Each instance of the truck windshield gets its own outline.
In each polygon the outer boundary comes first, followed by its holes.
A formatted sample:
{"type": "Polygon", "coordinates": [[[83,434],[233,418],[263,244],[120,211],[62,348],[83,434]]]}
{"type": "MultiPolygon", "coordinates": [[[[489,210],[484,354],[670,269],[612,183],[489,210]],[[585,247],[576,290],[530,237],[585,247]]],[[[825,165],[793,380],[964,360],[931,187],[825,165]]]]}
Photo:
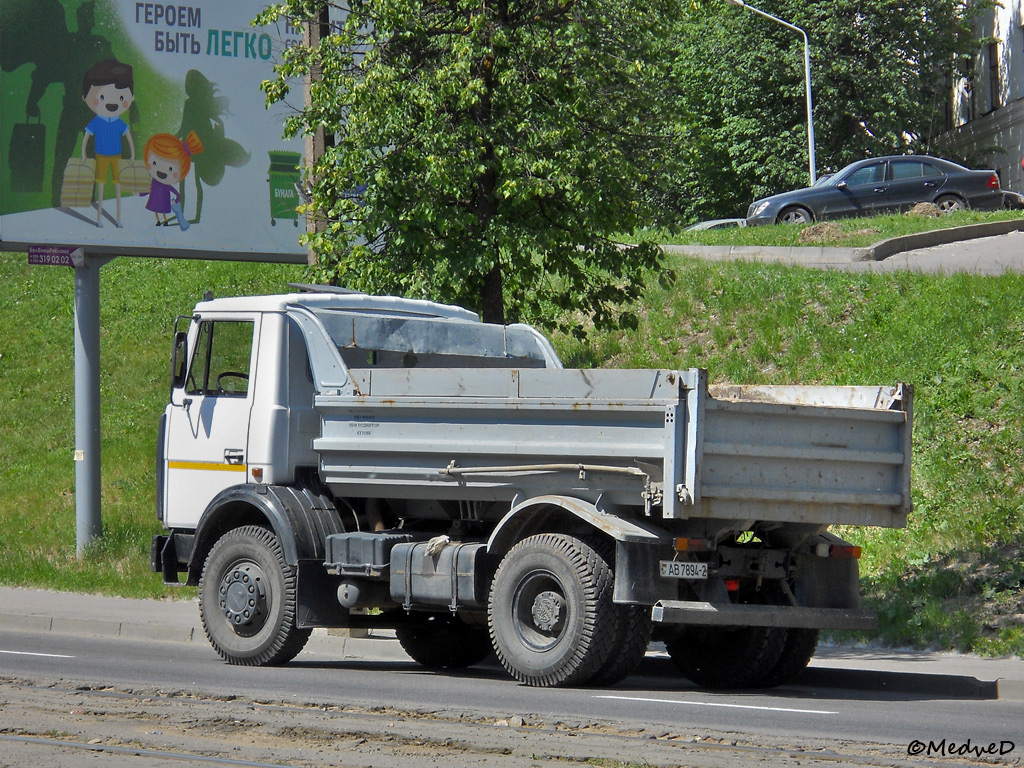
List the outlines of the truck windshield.
{"type": "Polygon", "coordinates": [[[340,352],[344,363],[351,369],[374,367],[484,367],[544,368],[547,361],[541,338],[533,329],[525,326],[507,326],[434,318],[356,313],[324,309],[313,309],[316,315],[340,352]]]}

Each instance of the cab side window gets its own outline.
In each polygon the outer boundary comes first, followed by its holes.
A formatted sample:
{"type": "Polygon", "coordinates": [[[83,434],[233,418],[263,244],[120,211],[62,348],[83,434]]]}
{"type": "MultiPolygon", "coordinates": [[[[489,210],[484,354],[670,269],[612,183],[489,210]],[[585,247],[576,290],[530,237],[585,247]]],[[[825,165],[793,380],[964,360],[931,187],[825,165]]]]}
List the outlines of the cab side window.
{"type": "Polygon", "coordinates": [[[200,326],[186,385],[187,394],[194,395],[245,397],[248,392],[254,325],[251,321],[203,321],[200,326]]]}

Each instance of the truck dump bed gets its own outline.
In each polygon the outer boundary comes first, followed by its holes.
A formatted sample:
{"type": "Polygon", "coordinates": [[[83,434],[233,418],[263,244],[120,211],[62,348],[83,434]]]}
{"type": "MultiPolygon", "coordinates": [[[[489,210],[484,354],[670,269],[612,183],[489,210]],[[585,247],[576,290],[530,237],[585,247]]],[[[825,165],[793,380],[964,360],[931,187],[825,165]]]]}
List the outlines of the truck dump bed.
{"type": "Polygon", "coordinates": [[[703,517],[805,523],[903,527],[910,507],[910,391],[908,387],[708,387],[704,370],[597,370],[462,368],[352,370],[345,386],[314,398],[323,430],[312,446],[320,455],[321,475],[336,494],[502,501],[557,491],[621,506],[662,506],[665,518],[703,517]]]}

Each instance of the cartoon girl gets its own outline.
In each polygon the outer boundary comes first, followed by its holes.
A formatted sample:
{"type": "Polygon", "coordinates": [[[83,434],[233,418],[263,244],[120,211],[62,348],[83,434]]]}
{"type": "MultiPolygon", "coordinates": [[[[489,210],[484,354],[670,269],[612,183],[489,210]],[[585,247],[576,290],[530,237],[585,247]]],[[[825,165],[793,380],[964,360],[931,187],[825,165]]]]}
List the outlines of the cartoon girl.
{"type": "Polygon", "coordinates": [[[191,130],[183,141],[174,135],[166,133],[154,134],[145,144],[143,155],[147,169],[152,179],[150,191],[142,194],[150,196],[145,208],[155,213],[156,226],[169,226],[168,214],[174,211],[179,225],[183,230],[188,228],[188,223],[180,209],[180,194],[175,186],[187,176],[191,167],[191,156],[203,152],[203,145],[195,132],[191,130]]]}

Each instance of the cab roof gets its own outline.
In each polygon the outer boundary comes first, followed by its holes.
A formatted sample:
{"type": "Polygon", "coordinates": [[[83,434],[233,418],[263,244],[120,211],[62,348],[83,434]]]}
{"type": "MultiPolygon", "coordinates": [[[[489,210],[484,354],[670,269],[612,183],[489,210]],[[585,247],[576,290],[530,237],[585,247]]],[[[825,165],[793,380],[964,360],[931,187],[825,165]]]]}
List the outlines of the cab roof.
{"type": "Polygon", "coordinates": [[[477,313],[459,307],[427,301],[389,296],[376,296],[344,290],[315,290],[315,286],[293,286],[303,288],[298,292],[285,294],[216,298],[199,302],[195,308],[196,312],[285,312],[289,306],[307,307],[311,309],[325,309],[400,316],[415,316],[451,319],[477,323],[481,320],[477,313]]]}

